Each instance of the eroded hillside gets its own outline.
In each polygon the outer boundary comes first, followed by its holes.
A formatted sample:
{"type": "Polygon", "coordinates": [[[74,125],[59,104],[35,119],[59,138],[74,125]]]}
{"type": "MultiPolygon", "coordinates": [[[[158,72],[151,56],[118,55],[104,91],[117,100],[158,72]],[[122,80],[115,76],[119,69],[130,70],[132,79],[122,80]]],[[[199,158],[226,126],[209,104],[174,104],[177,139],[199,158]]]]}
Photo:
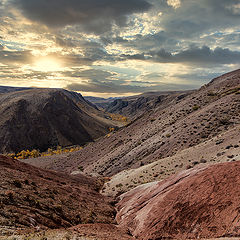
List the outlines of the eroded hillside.
{"type": "Polygon", "coordinates": [[[81,175],[73,176],[39,169],[24,163],[0,155],[0,173],[1,177],[0,198],[0,235],[7,234],[7,235],[15,233],[19,231],[53,229],[71,227],[79,224],[96,223],[104,223],[106,224],[114,222],[115,211],[110,198],[104,197],[97,192],[102,183],[99,180],[81,175]]]}
{"type": "Polygon", "coordinates": [[[35,160],[30,160],[30,163],[48,169],[53,169],[70,173],[74,171],[78,170],[79,166],[84,169],[84,173],[89,174],[106,175],[111,176],[126,169],[137,168],[163,158],[170,157],[181,151],[198,145],[208,141],[217,136],[227,131],[239,126],[240,116],[240,69],[214,79],[208,84],[184,98],[175,98],[168,102],[146,112],[127,126],[116,132],[104,137],[93,143],[88,144],[83,150],[73,153],[55,157],[42,158],[35,160]]]}
{"type": "Polygon", "coordinates": [[[108,133],[110,127],[115,126],[115,124],[104,116],[104,112],[100,111],[93,105],[84,99],[80,94],[59,89],[29,89],[31,90],[16,91],[0,94],[0,152],[4,153],[9,152],[16,152],[28,149],[37,149],[43,152],[50,147],[58,146],[69,146],[77,144],[79,145],[87,143],[108,133]]]}

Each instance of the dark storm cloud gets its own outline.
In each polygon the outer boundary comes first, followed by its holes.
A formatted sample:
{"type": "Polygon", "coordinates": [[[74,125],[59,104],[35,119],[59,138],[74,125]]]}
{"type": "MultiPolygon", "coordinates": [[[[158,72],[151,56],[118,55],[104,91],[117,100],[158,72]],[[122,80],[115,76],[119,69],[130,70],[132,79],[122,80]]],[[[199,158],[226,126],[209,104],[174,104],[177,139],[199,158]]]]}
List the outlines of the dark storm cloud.
{"type": "Polygon", "coordinates": [[[50,27],[62,27],[67,25],[71,25],[80,24],[86,32],[102,33],[111,30],[112,24],[115,23],[119,26],[124,26],[126,23],[128,15],[135,13],[147,11],[151,6],[146,0],[87,0],[89,1],[83,0],[12,0],[12,3],[19,7],[23,12],[25,16],[34,21],[40,22],[50,27]]]}
{"type": "Polygon", "coordinates": [[[238,22],[240,19],[240,11],[238,15],[234,10],[237,3],[238,5],[240,0],[201,0],[197,1],[187,0],[182,0],[179,8],[175,9],[165,10],[165,13],[162,18],[161,24],[164,28],[167,33],[177,37],[183,38],[185,39],[195,37],[204,32],[216,30],[220,30],[228,27],[239,26],[238,22]]]}
{"type": "Polygon", "coordinates": [[[172,54],[163,50],[156,52],[153,56],[154,61],[161,62],[167,62],[186,63],[190,65],[201,64],[199,65],[218,64],[229,64],[240,63],[240,52],[236,51],[232,51],[228,49],[216,48],[213,50],[206,46],[201,47],[203,48],[196,47],[192,47],[189,49],[180,52],[176,54],[172,54]]]}
{"type": "Polygon", "coordinates": [[[143,54],[129,55],[122,55],[122,57],[126,59],[147,60],[153,61],[161,63],[182,63],[190,65],[200,65],[205,66],[219,64],[233,64],[240,63],[240,51],[232,51],[228,49],[223,49],[218,47],[213,50],[206,46],[200,47],[202,48],[196,47],[190,47],[189,49],[181,51],[175,54],[162,49],[156,52],[151,51],[151,52],[143,54]]]}
{"type": "Polygon", "coordinates": [[[227,49],[223,49],[219,47],[218,47],[213,50],[206,46],[201,47],[203,48],[194,47],[196,48],[191,48],[185,51],[183,51],[173,56],[173,58],[175,58],[177,62],[186,62],[191,63],[191,62],[199,64],[231,64],[240,63],[240,52],[238,51],[232,51],[226,48],[227,49]]]}

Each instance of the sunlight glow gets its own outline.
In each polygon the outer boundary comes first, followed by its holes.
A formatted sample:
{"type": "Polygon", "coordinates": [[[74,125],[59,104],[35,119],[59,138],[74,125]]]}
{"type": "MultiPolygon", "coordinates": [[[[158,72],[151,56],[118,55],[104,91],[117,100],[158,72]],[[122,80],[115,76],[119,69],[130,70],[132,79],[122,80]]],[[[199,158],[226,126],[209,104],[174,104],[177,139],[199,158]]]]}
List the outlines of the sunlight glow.
{"type": "Polygon", "coordinates": [[[33,70],[37,71],[46,72],[52,72],[61,71],[62,69],[61,63],[56,59],[47,57],[43,57],[35,61],[33,65],[33,70]]]}

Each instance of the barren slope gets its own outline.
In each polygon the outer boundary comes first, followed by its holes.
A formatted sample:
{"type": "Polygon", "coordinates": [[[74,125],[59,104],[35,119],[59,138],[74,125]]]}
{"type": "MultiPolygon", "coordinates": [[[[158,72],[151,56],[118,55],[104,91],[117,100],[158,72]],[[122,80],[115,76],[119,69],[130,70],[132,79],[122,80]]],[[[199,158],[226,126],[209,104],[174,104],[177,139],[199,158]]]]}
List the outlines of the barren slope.
{"type": "Polygon", "coordinates": [[[169,176],[178,172],[198,166],[200,164],[205,165],[214,164],[224,162],[240,160],[240,124],[237,124],[235,127],[213,138],[195,146],[188,148],[178,152],[174,155],[170,157],[164,158],[156,161],[150,164],[134,169],[125,170],[111,177],[110,181],[106,182],[102,191],[103,194],[109,196],[117,196],[139,185],[146,183],[160,180],[164,179],[169,176]]]}
{"type": "Polygon", "coordinates": [[[172,156],[183,150],[197,145],[207,141],[220,134],[232,129],[238,125],[240,120],[240,69],[217,78],[185,98],[180,99],[176,98],[153,109],[145,112],[143,116],[135,120],[128,126],[109,136],[105,136],[94,143],[91,143],[82,150],[78,152],[63,155],[56,158],[51,157],[29,160],[29,163],[49,169],[53,169],[70,173],[77,170],[79,166],[83,167],[86,174],[99,174],[111,176],[123,170],[133,168],[148,164],[160,159],[172,156]]]}
{"type": "Polygon", "coordinates": [[[57,145],[66,146],[78,144],[83,144],[94,140],[107,133],[109,128],[113,123],[103,117],[105,115],[90,103],[86,101],[80,94],[58,89],[30,89],[32,90],[17,91],[8,93],[0,94],[0,152],[16,152],[25,149],[38,149],[42,151],[57,145]]]}
{"type": "Polygon", "coordinates": [[[240,237],[239,216],[240,192],[240,161],[236,162],[226,163],[203,167],[199,167],[195,169],[186,170],[180,173],[160,182],[155,182],[140,186],[125,194],[121,195],[121,199],[117,208],[118,209],[117,220],[121,227],[128,229],[138,240],[177,239],[196,239],[205,238],[236,237],[240,237]]]}
{"type": "Polygon", "coordinates": [[[110,203],[111,199],[104,197],[96,191],[100,188],[100,183],[95,179],[80,175],[74,177],[63,174],[57,173],[36,168],[27,164],[1,156],[0,157],[0,174],[1,178],[0,191],[0,235],[12,233],[16,233],[16,230],[38,230],[52,228],[69,227],[85,223],[113,223],[114,219],[115,211],[113,207],[110,203]]]}
{"type": "Polygon", "coordinates": [[[109,104],[105,109],[107,112],[124,115],[132,119],[136,118],[136,117],[140,116],[146,112],[159,106],[160,105],[164,105],[171,101],[175,99],[180,99],[185,97],[193,91],[171,91],[169,92],[149,92],[138,95],[114,100],[114,101],[109,103],[109,104]]]}

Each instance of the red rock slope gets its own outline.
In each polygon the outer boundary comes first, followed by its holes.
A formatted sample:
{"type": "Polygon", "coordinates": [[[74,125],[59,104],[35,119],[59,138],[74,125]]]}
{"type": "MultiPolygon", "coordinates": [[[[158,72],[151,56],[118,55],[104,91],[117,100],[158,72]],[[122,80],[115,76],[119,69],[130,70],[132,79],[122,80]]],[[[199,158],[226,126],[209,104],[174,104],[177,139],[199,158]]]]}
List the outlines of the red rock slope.
{"type": "Polygon", "coordinates": [[[238,161],[203,167],[184,171],[165,180],[140,186],[125,194],[121,195],[121,199],[117,207],[118,211],[117,218],[117,222],[123,227],[127,229],[138,239],[144,240],[171,239],[190,239],[207,238],[230,237],[240,237],[240,162],[238,161]]]}
{"type": "Polygon", "coordinates": [[[36,229],[40,230],[50,228],[71,227],[79,224],[94,223],[113,223],[115,212],[114,207],[110,204],[110,200],[97,192],[97,190],[100,186],[96,179],[87,177],[80,175],[73,177],[67,175],[39,169],[24,163],[2,156],[0,156],[0,234],[15,229],[21,229],[23,230],[36,229]]]}

